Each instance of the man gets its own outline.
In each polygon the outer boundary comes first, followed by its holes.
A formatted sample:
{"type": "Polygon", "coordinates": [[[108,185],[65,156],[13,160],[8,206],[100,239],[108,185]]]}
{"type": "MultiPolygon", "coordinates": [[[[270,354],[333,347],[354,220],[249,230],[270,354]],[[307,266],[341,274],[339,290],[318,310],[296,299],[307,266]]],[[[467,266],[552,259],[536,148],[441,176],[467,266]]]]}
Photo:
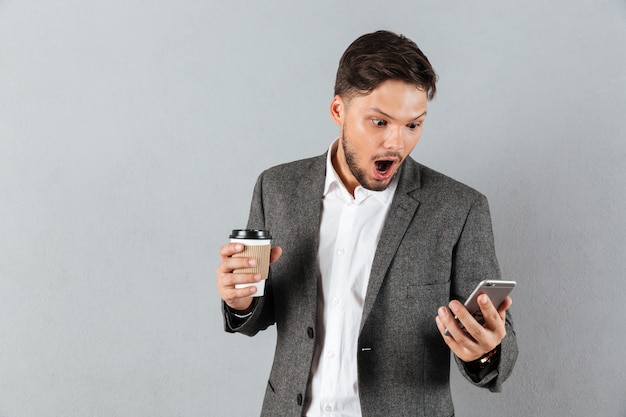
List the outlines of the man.
{"type": "Polygon", "coordinates": [[[436,75],[426,57],[411,40],[385,30],[361,36],[348,47],[340,61],[330,113],[341,134],[324,155],[271,168],[260,175],[253,194],[248,228],[270,230],[273,236],[272,265],[264,296],[252,298],[256,288],[235,288],[235,284],[259,282],[260,275],[236,273],[232,270],[257,264],[252,258],[231,257],[244,249],[240,244],[227,244],[220,249],[221,262],[216,271],[226,330],[251,336],[275,323],[277,331],[277,347],[262,409],[263,416],[450,416],[454,414],[449,385],[450,349],[462,374],[472,383],[497,392],[510,373],[518,353],[509,309],[511,298],[495,307],[486,295],[479,297],[485,325],[479,324],[458,300],[464,300],[481,279],[500,279],[486,197],[476,191],[418,163],[409,156],[421,136],[428,101],[435,96],[436,75]],[[453,319],[456,314],[465,330],[453,319]]]}

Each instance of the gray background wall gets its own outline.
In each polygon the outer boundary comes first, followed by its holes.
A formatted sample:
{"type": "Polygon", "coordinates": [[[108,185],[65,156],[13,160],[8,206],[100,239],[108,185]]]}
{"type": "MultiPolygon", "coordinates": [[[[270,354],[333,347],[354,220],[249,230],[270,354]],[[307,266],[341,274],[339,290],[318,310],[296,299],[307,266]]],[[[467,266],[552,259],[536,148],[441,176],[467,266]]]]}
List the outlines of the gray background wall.
{"type": "Polygon", "coordinates": [[[246,416],[258,414],[273,352],[274,329],[253,338],[223,334],[214,274],[218,261],[217,251],[231,229],[245,224],[252,186],[259,171],[274,164],[322,153],[338,132],[327,114],[337,61],[344,48],[359,35],[382,27],[406,34],[422,47],[440,74],[439,95],[431,105],[424,135],[413,154],[417,159],[481,190],[489,197],[503,276],[520,281],[513,297],[521,354],[516,370],[501,394],[490,394],[464,383],[453,369],[453,387],[458,416],[626,416],[625,330],[626,204],[626,3],[620,0],[526,1],[326,1],[74,1],[0,0],[0,417],[61,416],[246,416]]]}

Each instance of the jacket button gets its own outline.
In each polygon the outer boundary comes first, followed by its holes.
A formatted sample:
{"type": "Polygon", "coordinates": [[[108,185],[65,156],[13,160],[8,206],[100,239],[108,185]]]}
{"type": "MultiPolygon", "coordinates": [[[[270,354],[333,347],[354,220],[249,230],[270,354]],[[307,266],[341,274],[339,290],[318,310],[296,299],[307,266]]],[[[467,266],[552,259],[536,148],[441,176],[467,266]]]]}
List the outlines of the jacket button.
{"type": "Polygon", "coordinates": [[[307,329],[307,333],[308,337],[312,339],[314,336],[314,331],[312,327],[308,327],[307,329]]]}
{"type": "Polygon", "coordinates": [[[299,393],[297,396],[297,403],[300,407],[301,406],[303,402],[303,398],[302,394],[299,393]]]}

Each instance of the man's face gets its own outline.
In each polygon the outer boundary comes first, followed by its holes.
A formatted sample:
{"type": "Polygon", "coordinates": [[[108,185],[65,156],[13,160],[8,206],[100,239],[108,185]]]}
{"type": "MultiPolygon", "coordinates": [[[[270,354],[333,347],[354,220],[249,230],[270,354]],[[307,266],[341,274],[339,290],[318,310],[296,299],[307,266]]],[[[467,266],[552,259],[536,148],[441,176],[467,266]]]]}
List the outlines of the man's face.
{"type": "Polygon", "coordinates": [[[340,142],[336,153],[332,161],[335,169],[346,187],[352,193],[358,185],[374,191],[381,191],[387,188],[401,165],[420,139],[423,123],[426,117],[427,103],[427,94],[415,85],[395,80],[384,81],[368,95],[358,95],[345,100],[340,96],[335,96],[331,104],[331,115],[340,128],[340,142]]]}

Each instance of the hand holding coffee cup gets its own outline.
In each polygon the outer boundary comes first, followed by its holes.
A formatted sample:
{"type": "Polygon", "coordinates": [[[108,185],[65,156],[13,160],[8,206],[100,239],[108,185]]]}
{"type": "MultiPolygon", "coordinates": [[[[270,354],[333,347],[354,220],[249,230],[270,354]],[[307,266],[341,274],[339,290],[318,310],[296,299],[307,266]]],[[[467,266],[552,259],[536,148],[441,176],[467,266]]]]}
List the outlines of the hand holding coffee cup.
{"type": "Polygon", "coordinates": [[[248,273],[261,274],[261,281],[256,283],[236,284],[235,288],[243,288],[251,286],[255,286],[257,290],[253,297],[264,296],[265,281],[268,277],[269,271],[271,244],[271,236],[268,230],[236,229],[231,232],[230,239],[231,243],[240,243],[245,246],[243,251],[233,255],[233,257],[242,257],[255,258],[258,265],[245,268],[234,269],[232,273],[248,273]]]}

